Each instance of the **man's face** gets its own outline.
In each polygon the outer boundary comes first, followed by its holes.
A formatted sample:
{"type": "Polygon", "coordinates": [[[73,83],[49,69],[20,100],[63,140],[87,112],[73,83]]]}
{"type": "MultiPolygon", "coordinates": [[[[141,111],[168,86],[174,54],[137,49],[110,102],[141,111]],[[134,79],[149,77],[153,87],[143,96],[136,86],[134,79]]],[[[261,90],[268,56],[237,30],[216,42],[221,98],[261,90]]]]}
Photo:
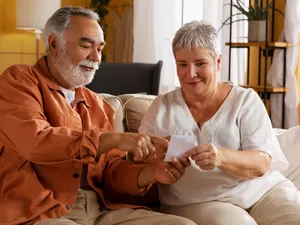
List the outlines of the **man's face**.
{"type": "Polygon", "coordinates": [[[97,21],[81,16],[73,16],[71,19],[71,27],[65,30],[62,36],[57,41],[57,53],[54,60],[54,65],[59,74],[64,81],[64,83],[68,84],[69,88],[76,88],[80,86],[85,85],[91,82],[97,69],[101,61],[101,52],[104,46],[104,39],[102,30],[99,25],[97,21]]]}

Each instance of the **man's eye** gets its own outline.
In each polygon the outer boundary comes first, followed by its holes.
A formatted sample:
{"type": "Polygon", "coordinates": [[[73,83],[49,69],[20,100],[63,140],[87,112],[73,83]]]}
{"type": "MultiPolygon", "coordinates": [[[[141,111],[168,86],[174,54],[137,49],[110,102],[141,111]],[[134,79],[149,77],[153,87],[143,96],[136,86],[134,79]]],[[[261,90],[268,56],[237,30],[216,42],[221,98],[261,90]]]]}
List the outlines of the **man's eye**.
{"type": "Polygon", "coordinates": [[[200,67],[206,64],[207,63],[201,62],[194,64],[198,67],[200,67]]]}
{"type": "Polygon", "coordinates": [[[86,48],[86,49],[91,47],[92,46],[81,45],[81,47],[86,48]]]}

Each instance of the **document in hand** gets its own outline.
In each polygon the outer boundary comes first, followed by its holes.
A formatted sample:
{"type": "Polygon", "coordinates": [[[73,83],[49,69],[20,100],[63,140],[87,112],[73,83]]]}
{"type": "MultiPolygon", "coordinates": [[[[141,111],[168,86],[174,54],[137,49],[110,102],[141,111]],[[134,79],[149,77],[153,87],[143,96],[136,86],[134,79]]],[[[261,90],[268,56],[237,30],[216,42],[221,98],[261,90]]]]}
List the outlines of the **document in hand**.
{"type": "Polygon", "coordinates": [[[167,151],[165,159],[165,161],[171,161],[174,157],[180,159],[184,153],[188,151],[194,147],[195,145],[196,136],[175,135],[172,135],[171,138],[167,151]]]}

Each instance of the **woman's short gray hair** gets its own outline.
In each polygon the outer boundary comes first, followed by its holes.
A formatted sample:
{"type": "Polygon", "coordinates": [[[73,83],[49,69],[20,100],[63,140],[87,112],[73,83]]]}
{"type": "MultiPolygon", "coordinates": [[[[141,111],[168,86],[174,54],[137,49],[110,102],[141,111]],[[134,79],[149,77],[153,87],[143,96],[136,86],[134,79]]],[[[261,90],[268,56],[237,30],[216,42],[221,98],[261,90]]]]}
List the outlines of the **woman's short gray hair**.
{"type": "Polygon", "coordinates": [[[181,49],[184,48],[200,48],[210,50],[213,54],[214,59],[219,53],[217,44],[218,42],[218,34],[216,29],[211,25],[205,22],[201,21],[193,21],[183,25],[176,33],[172,43],[173,52],[174,56],[176,51],[181,49]]]}
{"type": "Polygon", "coordinates": [[[99,15],[91,10],[81,7],[75,7],[67,6],[59,9],[47,20],[43,33],[44,35],[44,41],[46,52],[45,50],[45,55],[49,54],[48,38],[51,33],[57,34],[55,35],[60,36],[61,36],[62,32],[68,28],[70,27],[70,18],[73,16],[83,16],[89,18],[93,20],[99,20],[99,15]]]}

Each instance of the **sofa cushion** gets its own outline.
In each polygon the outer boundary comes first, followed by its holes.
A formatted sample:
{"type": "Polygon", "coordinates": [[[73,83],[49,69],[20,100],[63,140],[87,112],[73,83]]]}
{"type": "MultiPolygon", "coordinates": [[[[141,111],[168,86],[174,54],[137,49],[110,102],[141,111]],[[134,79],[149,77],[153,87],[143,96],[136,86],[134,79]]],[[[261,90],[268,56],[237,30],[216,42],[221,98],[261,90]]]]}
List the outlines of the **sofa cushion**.
{"type": "Polygon", "coordinates": [[[115,111],[115,117],[114,130],[117,132],[124,132],[123,120],[124,118],[123,107],[122,100],[118,97],[113,95],[107,94],[100,94],[112,107],[115,111]]]}
{"type": "Polygon", "coordinates": [[[300,126],[296,126],[287,130],[277,129],[275,129],[275,132],[280,145],[283,152],[290,164],[289,168],[285,171],[283,173],[286,177],[294,183],[296,187],[300,190],[300,159],[299,161],[300,155],[300,126]]]}
{"type": "Polygon", "coordinates": [[[123,105],[125,116],[125,123],[124,121],[126,131],[131,132],[138,132],[138,129],[140,125],[142,119],[149,107],[152,103],[156,96],[152,95],[134,94],[125,94],[119,96],[122,101],[123,101],[123,105]]]}

